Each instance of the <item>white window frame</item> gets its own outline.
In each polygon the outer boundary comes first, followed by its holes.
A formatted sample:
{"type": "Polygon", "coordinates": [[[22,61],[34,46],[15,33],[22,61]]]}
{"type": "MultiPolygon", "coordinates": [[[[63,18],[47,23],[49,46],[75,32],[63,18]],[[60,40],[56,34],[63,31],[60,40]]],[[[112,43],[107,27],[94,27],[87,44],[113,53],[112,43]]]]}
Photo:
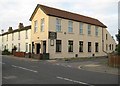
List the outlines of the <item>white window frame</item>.
{"type": "Polygon", "coordinates": [[[44,30],[45,23],[45,19],[43,17],[41,20],[41,32],[45,31],[44,30]]]}
{"type": "Polygon", "coordinates": [[[92,25],[88,24],[88,35],[91,35],[91,26],[92,25]]]}
{"type": "Polygon", "coordinates": [[[14,44],[12,42],[12,50],[14,48],[14,44]]]}
{"type": "Polygon", "coordinates": [[[83,34],[83,23],[80,23],[79,26],[79,33],[82,34],[83,34]]]}
{"type": "Polygon", "coordinates": [[[12,33],[12,42],[14,39],[14,33],[12,33]]]}
{"type": "Polygon", "coordinates": [[[26,30],[26,39],[28,39],[28,30],[26,30]]]}
{"type": "Polygon", "coordinates": [[[25,44],[26,50],[27,53],[28,51],[28,43],[25,44]]]}
{"type": "Polygon", "coordinates": [[[34,33],[37,32],[38,28],[38,21],[36,21],[38,20],[34,21],[34,33]]]}
{"type": "Polygon", "coordinates": [[[18,50],[20,53],[20,43],[18,43],[18,50]]]}
{"type": "Polygon", "coordinates": [[[95,36],[98,36],[99,35],[99,31],[98,26],[95,26],[95,36]]]}
{"type": "Polygon", "coordinates": [[[20,40],[20,30],[18,33],[18,40],[20,40]]]}
{"type": "Polygon", "coordinates": [[[73,33],[73,21],[68,21],[68,31],[69,33],[73,33]]]}
{"type": "Polygon", "coordinates": [[[7,35],[7,42],[8,40],[8,33],[7,35]]]}
{"type": "Polygon", "coordinates": [[[56,19],[56,32],[61,32],[61,19],[57,18],[56,19]]]}

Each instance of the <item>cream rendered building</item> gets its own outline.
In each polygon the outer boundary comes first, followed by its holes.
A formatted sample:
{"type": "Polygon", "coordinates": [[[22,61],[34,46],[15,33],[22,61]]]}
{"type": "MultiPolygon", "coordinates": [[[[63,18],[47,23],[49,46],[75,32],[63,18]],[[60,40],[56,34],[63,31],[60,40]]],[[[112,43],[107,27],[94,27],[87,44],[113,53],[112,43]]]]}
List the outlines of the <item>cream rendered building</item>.
{"type": "Polygon", "coordinates": [[[12,51],[12,49],[15,45],[17,47],[17,51],[20,52],[26,52],[26,53],[30,52],[35,54],[44,53],[49,53],[49,57],[50,59],[59,58],[64,58],[79,57],[83,57],[102,56],[106,56],[107,54],[112,52],[115,51],[116,46],[116,42],[115,41],[111,36],[107,30],[105,25],[98,20],[96,19],[81,15],[65,11],[53,8],[38,4],[33,13],[30,19],[31,23],[31,26],[26,26],[24,27],[22,23],[19,24],[18,29],[14,30],[12,30],[12,26],[11,28],[10,26],[8,32],[6,32],[0,35],[0,50],[9,49],[7,50],[12,51]]]}
{"type": "Polygon", "coordinates": [[[114,51],[116,47],[116,43],[107,30],[105,25],[98,20],[93,18],[88,17],[81,15],[65,11],[53,8],[38,4],[33,13],[30,19],[31,23],[31,34],[32,50],[35,54],[44,53],[49,53],[50,57],[50,59],[54,58],[81,57],[102,56],[106,56],[108,52],[109,53],[114,51]]]}
{"type": "Polygon", "coordinates": [[[11,52],[12,52],[12,49],[15,45],[17,47],[17,51],[22,52],[31,52],[31,33],[30,35],[31,31],[31,26],[26,26],[25,28],[21,22],[18,27],[18,29],[13,30],[12,27],[9,27],[8,32],[4,32],[1,36],[0,34],[0,40],[1,40],[0,44],[1,42],[0,49],[0,50],[4,51],[2,50],[7,49],[11,52]]]}

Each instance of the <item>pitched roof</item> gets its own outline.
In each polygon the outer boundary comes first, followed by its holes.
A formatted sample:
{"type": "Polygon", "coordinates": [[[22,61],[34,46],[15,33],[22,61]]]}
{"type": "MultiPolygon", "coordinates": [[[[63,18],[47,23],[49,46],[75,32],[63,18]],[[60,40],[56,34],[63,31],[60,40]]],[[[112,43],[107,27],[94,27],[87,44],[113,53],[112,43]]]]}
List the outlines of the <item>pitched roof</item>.
{"type": "Polygon", "coordinates": [[[6,32],[1,35],[4,35],[12,33],[21,31],[31,29],[31,25],[27,26],[26,26],[20,29],[16,29],[9,32],[6,32]]]}
{"type": "Polygon", "coordinates": [[[106,26],[98,20],[94,18],[89,17],[74,13],[73,13],[66,11],[54,8],[42,5],[38,4],[35,9],[33,13],[30,18],[30,22],[32,20],[35,14],[39,8],[41,8],[45,14],[50,15],[48,16],[53,16],[62,18],[76,21],[90,24],[100,26],[106,28],[108,27],[106,26]]]}

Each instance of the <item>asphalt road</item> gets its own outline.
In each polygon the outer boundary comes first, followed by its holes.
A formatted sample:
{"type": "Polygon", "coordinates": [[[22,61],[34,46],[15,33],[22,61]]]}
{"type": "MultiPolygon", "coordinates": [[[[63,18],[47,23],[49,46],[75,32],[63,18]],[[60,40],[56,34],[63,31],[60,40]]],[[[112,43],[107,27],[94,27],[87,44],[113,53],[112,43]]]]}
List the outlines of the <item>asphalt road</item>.
{"type": "Polygon", "coordinates": [[[7,56],[3,56],[2,58],[2,62],[0,62],[1,65],[2,63],[2,84],[81,84],[91,86],[89,85],[102,84],[118,84],[118,76],[116,75],[95,72],[83,70],[82,69],[78,69],[70,67],[65,67],[58,65],[53,64],[47,61],[43,61],[29,60],[16,58],[12,58],[7,56]]]}

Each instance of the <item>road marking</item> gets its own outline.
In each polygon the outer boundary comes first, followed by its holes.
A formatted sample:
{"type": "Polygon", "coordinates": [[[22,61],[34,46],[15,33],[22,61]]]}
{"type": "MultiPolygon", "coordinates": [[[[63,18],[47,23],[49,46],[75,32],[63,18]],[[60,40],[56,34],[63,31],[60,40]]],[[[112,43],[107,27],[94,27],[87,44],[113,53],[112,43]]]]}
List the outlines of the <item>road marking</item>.
{"type": "Polygon", "coordinates": [[[69,64],[67,67],[71,67],[69,64]]]}
{"type": "Polygon", "coordinates": [[[61,65],[59,66],[67,67],[71,68],[73,66],[67,65],[56,63],[56,65],[61,65]]]}
{"type": "Polygon", "coordinates": [[[22,67],[18,66],[12,65],[12,67],[19,68],[25,70],[32,71],[30,72],[38,73],[38,71],[33,70],[22,67]]]}
{"type": "Polygon", "coordinates": [[[97,67],[101,65],[99,65],[93,64],[84,65],[87,67],[97,67]]]}
{"type": "Polygon", "coordinates": [[[57,63],[56,65],[61,65],[57,63]]]}
{"type": "Polygon", "coordinates": [[[4,64],[6,63],[0,62],[0,64],[4,64]]]}
{"type": "Polygon", "coordinates": [[[60,76],[56,77],[56,78],[64,80],[69,81],[76,83],[82,84],[90,86],[94,86],[95,85],[91,85],[87,83],[75,80],[69,79],[70,78],[58,77],[60,76]]]}
{"type": "Polygon", "coordinates": [[[15,76],[7,76],[2,78],[6,79],[14,79],[18,77],[15,76]]]}

